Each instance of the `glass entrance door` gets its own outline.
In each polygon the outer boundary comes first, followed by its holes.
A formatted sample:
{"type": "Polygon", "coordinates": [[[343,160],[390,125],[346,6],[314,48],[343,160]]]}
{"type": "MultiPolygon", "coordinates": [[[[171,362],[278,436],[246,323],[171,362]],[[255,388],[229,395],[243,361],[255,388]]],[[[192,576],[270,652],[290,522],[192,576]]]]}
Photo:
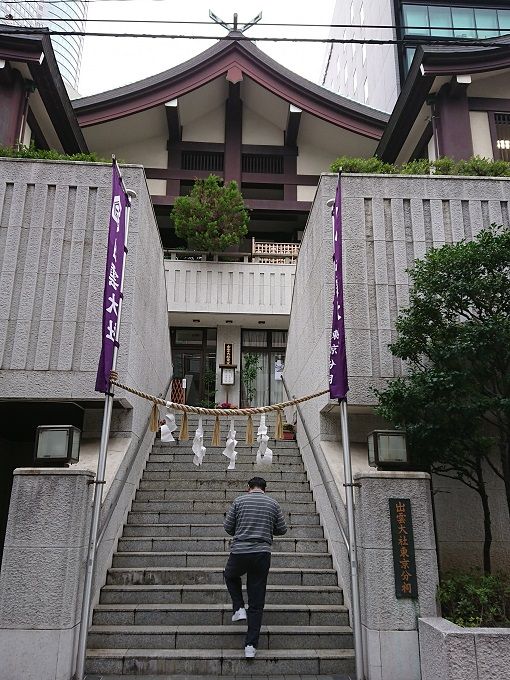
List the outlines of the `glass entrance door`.
{"type": "Polygon", "coordinates": [[[282,375],[285,359],[285,350],[287,335],[287,331],[274,331],[242,330],[241,396],[242,406],[261,406],[278,403],[284,401],[284,393],[282,375]],[[255,366],[255,371],[250,367],[255,366]]]}
{"type": "Polygon", "coordinates": [[[214,407],[216,400],[216,329],[179,329],[172,329],[172,352],[174,367],[174,378],[186,379],[185,404],[208,407],[214,407]]]}

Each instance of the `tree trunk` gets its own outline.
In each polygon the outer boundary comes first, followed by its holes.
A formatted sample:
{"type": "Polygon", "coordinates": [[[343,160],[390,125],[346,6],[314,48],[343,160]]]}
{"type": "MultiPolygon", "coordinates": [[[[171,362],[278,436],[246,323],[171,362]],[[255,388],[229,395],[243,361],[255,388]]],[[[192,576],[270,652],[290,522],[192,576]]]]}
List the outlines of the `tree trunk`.
{"type": "Polygon", "coordinates": [[[509,514],[510,516],[510,442],[507,436],[500,438],[500,453],[501,465],[505,487],[506,498],[509,514]]]}
{"type": "Polygon", "coordinates": [[[483,557],[483,566],[485,574],[491,574],[491,557],[490,553],[492,540],[491,519],[489,501],[485,486],[485,481],[483,475],[482,464],[481,460],[478,460],[476,468],[478,492],[481,498],[484,520],[484,534],[483,557]]]}

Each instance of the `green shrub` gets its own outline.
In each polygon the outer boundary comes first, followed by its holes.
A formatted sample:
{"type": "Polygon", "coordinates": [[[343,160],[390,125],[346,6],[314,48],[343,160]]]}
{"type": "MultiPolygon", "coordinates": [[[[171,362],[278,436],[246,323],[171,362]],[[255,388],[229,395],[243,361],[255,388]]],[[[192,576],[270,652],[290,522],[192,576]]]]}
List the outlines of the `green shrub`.
{"type": "Polygon", "coordinates": [[[390,174],[396,172],[395,167],[391,164],[385,163],[376,157],[364,158],[354,158],[343,156],[338,158],[331,164],[331,172],[357,173],[380,174],[390,174]]]}
{"type": "Polygon", "coordinates": [[[467,572],[458,571],[447,573],[444,577],[438,590],[438,594],[442,609],[442,615],[458,625],[466,627],[505,627],[510,625],[510,576],[503,574],[483,574],[474,570],[467,572]]]}
{"type": "Polygon", "coordinates": [[[36,159],[57,160],[83,161],[88,162],[104,162],[111,163],[111,160],[105,159],[99,156],[95,153],[79,153],[70,155],[61,153],[55,150],[39,150],[32,145],[28,147],[24,146],[17,148],[0,146],[0,157],[36,159]]]}
{"type": "Polygon", "coordinates": [[[214,175],[209,175],[208,179],[201,179],[197,180],[188,196],[183,196],[176,199],[172,214],[176,235],[181,238],[185,239],[190,247],[196,250],[215,252],[223,251],[230,246],[238,244],[248,231],[247,227],[249,220],[248,212],[244,207],[243,199],[236,182],[232,181],[223,186],[220,178],[214,175]]]}
{"type": "Polygon", "coordinates": [[[377,157],[365,158],[352,158],[343,156],[336,159],[332,164],[330,170],[334,172],[372,174],[406,174],[427,175],[431,174],[442,175],[477,176],[490,176],[495,177],[510,176],[510,161],[492,160],[476,156],[469,159],[457,161],[447,157],[442,157],[432,161],[425,159],[417,159],[401,165],[386,163],[377,157]]]}

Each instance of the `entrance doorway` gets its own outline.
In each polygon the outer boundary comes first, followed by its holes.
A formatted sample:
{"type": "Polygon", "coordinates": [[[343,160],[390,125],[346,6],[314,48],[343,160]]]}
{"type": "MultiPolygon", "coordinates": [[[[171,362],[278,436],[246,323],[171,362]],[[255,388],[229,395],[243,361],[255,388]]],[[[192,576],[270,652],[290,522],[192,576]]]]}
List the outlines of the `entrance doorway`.
{"type": "Polygon", "coordinates": [[[285,351],[287,340],[287,331],[276,330],[242,330],[241,343],[242,347],[241,376],[241,398],[243,406],[260,406],[284,402],[284,392],[282,378],[282,373],[285,361],[285,351]],[[247,374],[246,367],[255,364],[254,379],[250,382],[246,380],[247,374]]]}
{"type": "Polygon", "coordinates": [[[174,378],[186,379],[185,402],[190,405],[209,407],[214,407],[216,399],[216,329],[175,328],[171,330],[172,352],[174,367],[174,378]]]}

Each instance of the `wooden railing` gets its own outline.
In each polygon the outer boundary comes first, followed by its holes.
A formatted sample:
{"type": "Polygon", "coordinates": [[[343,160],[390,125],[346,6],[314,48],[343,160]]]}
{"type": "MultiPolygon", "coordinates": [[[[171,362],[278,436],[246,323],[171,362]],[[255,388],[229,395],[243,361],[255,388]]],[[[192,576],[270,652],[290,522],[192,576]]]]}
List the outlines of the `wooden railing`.
{"type": "Polygon", "coordinates": [[[295,264],[299,251],[299,243],[285,243],[262,241],[257,241],[252,238],[252,248],[251,252],[243,251],[227,251],[219,253],[210,253],[203,251],[172,249],[164,249],[164,255],[166,259],[175,260],[202,261],[225,262],[250,262],[262,264],[295,264]]]}

